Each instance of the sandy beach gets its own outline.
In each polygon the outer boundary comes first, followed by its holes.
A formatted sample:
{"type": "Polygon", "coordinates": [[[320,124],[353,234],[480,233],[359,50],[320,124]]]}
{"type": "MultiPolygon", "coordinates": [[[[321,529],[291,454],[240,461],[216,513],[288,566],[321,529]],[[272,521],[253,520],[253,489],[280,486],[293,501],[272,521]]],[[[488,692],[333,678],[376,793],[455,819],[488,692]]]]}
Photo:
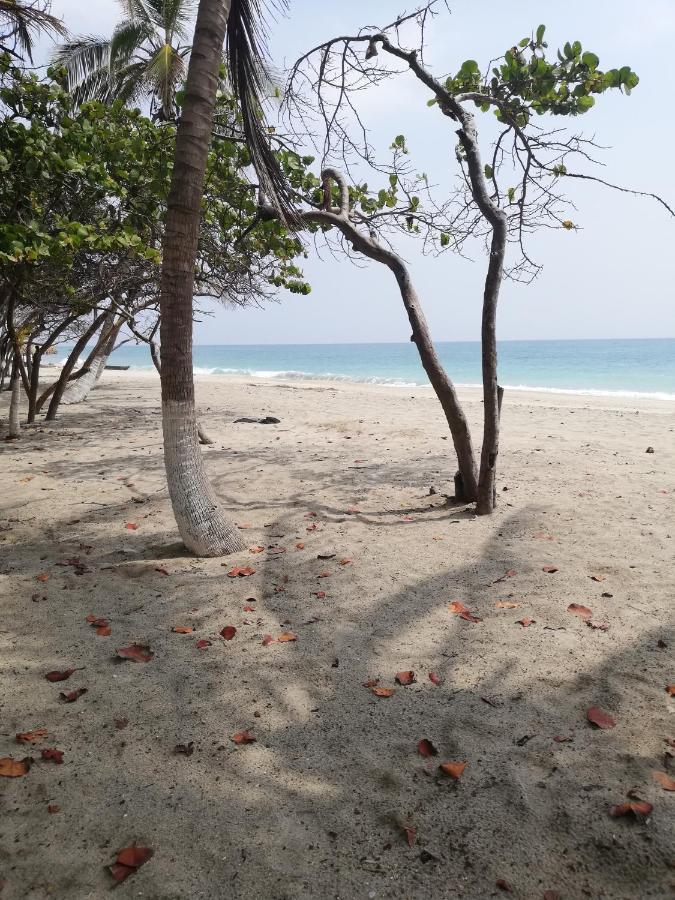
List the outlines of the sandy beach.
{"type": "MultiPolygon", "coordinates": [[[[0,783],[0,880],[2,900],[76,899],[105,897],[113,882],[106,870],[120,848],[135,843],[154,849],[154,857],[119,888],[123,895],[153,898],[341,898],[544,898],[667,898],[675,887],[675,796],[652,773],[674,772],[675,700],[665,689],[675,681],[673,618],[675,538],[675,402],[509,392],[504,402],[498,511],[487,519],[449,503],[455,469],[451,440],[438,403],[430,390],[201,377],[196,388],[203,423],[215,443],[202,449],[221,503],[245,532],[251,550],[226,559],[196,559],[181,550],[164,481],[158,377],[107,372],[87,403],[62,408],[58,421],[28,428],[19,442],[0,445],[0,667],[0,755],[36,759],[28,775],[0,783]],[[653,805],[650,816],[612,818],[609,807],[638,798],[653,805]],[[147,664],[116,658],[114,652],[135,642],[148,645],[154,656],[147,664]],[[586,717],[594,706],[611,716],[616,727],[596,728],[586,717]],[[14,735],[45,728],[42,743],[18,745],[14,735]],[[443,762],[467,763],[458,780],[438,772],[443,762]],[[47,671],[76,669],[63,684],[45,680],[47,671]],[[275,416],[279,425],[233,423],[245,417],[275,416]],[[44,747],[63,750],[63,764],[39,758],[44,747]],[[106,618],[111,634],[98,634],[86,616],[106,618]],[[571,602],[591,609],[590,623],[567,610],[571,602]],[[255,569],[248,577],[227,577],[235,565],[255,569]],[[418,742],[431,741],[438,756],[421,756],[418,742]],[[397,684],[395,674],[414,671],[413,684],[397,684]],[[450,611],[453,602],[469,608],[468,619],[450,611]],[[231,740],[243,730],[256,738],[249,744],[231,740]],[[372,686],[395,689],[392,696],[375,696],[372,686]],[[237,628],[231,641],[219,635],[225,625],[237,628]],[[74,703],[59,694],[87,689],[74,703]]],[[[482,411],[478,391],[462,392],[476,429],[482,411]]]]}

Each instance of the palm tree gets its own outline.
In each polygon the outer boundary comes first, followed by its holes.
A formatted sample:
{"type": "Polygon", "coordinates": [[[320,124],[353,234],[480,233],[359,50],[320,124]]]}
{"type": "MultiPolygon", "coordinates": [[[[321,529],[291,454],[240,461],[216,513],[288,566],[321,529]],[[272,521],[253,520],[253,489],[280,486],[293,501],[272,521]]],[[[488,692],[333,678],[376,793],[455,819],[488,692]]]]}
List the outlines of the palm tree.
{"type": "Polygon", "coordinates": [[[51,35],[65,36],[68,32],[62,21],[49,13],[49,3],[44,0],[0,0],[0,52],[7,52],[21,59],[24,55],[32,62],[33,41],[39,32],[45,32],[51,35]]]}
{"type": "Polygon", "coordinates": [[[91,36],[80,36],[60,46],[54,55],[53,62],[64,66],[68,74],[68,86],[77,103],[96,98],[108,103],[120,98],[125,103],[139,102],[144,96],[149,97],[152,115],[165,122],[176,117],[176,92],[186,75],[186,60],[190,52],[188,27],[194,15],[195,0],[119,0],[124,17],[109,39],[91,36]]]}
{"type": "Polygon", "coordinates": [[[232,85],[239,102],[246,139],[262,190],[288,220],[293,215],[282,174],[267,142],[259,102],[266,76],[260,51],[259,34],[263,0],[200,0],[181,114],[177,128],[175,152],[164,233],[160,299],[161,331],[161,370],[164,458],[170,497],[181,536],[189,549],[201,556],[219,556],[244,548],[240,532],[219,510],[215,494],[207,478],[199,445],[195,408],[192,355],[193,287],[205,169],[212,133],[212,124],[226,29],[228,37],[227,56],[232,85]]]}

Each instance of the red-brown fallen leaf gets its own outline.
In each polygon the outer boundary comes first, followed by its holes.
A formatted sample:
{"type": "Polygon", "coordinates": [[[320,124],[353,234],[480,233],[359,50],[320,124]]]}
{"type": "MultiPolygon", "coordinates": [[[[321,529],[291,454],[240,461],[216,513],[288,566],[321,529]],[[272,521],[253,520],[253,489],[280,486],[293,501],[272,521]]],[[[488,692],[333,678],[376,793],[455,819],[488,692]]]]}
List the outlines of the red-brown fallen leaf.
{"type": "Polygon", "coordinates": [[[150,649],[148,645],[144,644],[133,643],[127,647],[116,648],[115,652],[118,657],[133,661],[146,663],[153,659],[154,654],[150,649]]]}
{"type": "Polygon", "coordinates": [[[505,892],[512,892],[512,888],[510,884],[504,879],[500,878],[495,881],[496,887],[505,892]]]}
{"type": "Polygon", "coordinates": [[[313,523],[308,526],[307,526],[306,530],[309,532],[318,530],[318,526],[319,527],[317,523],[313,523]]]}
{"type": "Polygon", "coordinates": [[[313,595],[319,599],[323,599],[327,596],[325,591],[315,591],[317,592],[313,592],[313,595]]]}
{"type": "Polygon", "coordinates": [[[115,727],[119,730],[122,730],[127,727],[129,723],[128,719],[124,717],[116,718],[114,720],[115,727]]]}
{"type": "Polygon", "coordinates": [[[407,515],[402,517],[402,520],[406,522],[413,522],[414,520],[415,519],[411,516],[407,515]]]}
{"type": "Polygon", "coordinates": [[[552,574],[555,573],[559,571],[558,567],[557,567],[553,565],[546,565],[542,567],[542,571],[548,574],[552,574]]]}
{"type": "Polygon", "coordinates": [[[556,539],[552,535],[542,532],[538,532],[533,535],[534,540],[535,539],[546,541],[553,541],[556,539]]]}
{"type": "Polygon", "coordinates": [[[155,566],[154,571],[164,576],[169,576],[169,571],[164,567],[156,567],[155,566]]]}
{"type": "Polygon", "coordinates": [[[517,573],[517,571],[513,569],[509,569],[505,572],[503,577],[509,577],[507,578],[514,577],[517,573]]]}
{"type": "Polygon", "coordinates": [[[410,670],[405,671],[400,671],[395,674],[395,681],[402,686],[406,686],[411,684],[415,682],[416,680],[414,671],[410,670]]]}
{"type": "Polygon", "coordinates": [[[237,632],[236,626],[228,625],[223,628],[220,633],[224,640],[229,641],[233,639],[237,632]]]}
{"type": "Polygon", "coordinates": [[[193,627],[189,626],[176,625],[171,628],[172,633],[183,634],[188,634],[193,633],[193,627]]]}
{"type": "Polygon", "coordinates": [[[583,605],[575,603],[568,604],[567,610],[568,612],[581,618],[584,620],[590,620],[592,615],[592,611],[587,607],[583,605]]]}
{"type": "Polygon", "coordinates": [[[536,620],[534,620],[526,617],[520,620],[517,620],[516,624],[520,624],[523,627],[528,627],[536,623],[536,620]]]}
{"type": "Polygon", "coordinates": [[[379,678],[375,678],[362,683],[362,687],[363,686],[367,688],[371,688],[377,686],[379,683],[379,678]]]}
{"type": "Polygon", "coordinates": [[[476,616],[468,610],[468,608],[458,601],[454,601],[449,606],[450,611],[464,620],[475,623],[483,621],[482,619],[476,616]]]}
{"type": "Polygon", "coordinates": [[[48,813],[51,814],[55,814],[59,812],[61,808],[59,804],[51,803],[53,804],[48,804],[47,809],[48,813]]]}
{"type": "Polygon", "coordinates": [[[29,756],[21,760],[16,760],[12,757],[4,757],[0,759],[0,776],[13,778],[23,776],[27,774],[33,761],[29,756]]]}
{"type": "Polygon", "coordinates": [[[39,728],[34,730],[22,733],[16,733],[16,741],[19,743],[28,743],[33,744],[41,742],[46,736],[48,732],[46,728],[39,728]]]}
{"type": "Polygon", "coordinates": [[[670,684],[666,686],[666,692],[671,696],[675,696],[675,684],[670,684]]]}
{"type": "Polygon", "coordinates": [[[586,621],[585,624],[589,627],[595,630],[607,631],[610,627],[609,623],[605,622],[593,621],[586,621]]]}
{"type": "Polygon", "coordinates": [[[42,759],[48,760],[52,760],[56,763],[59,764],[63,763],[63,752],[55,748],[46,748],[41,751],[41,755],[42,759]]]}
{"type": "Polygon", "coordinates": [[[598,582],[602,582],[606,579],[607,575],[592,575],[590,576],[589,576],[593,581],[598,582]]]}
{"type": "Polygon", "coordinates": [[[244,524],[239,524],[237,525],[238,529],[242,530],[249,529],[253,527],[251,523],[242,523],[244,524]]]}
{"type": "Polygon", "coordinates": [[[428,678],[433,684],[438,686],[442,684],[442,679],[437,673],[433,672],[428,672],[428,678]]]}
{"type": "Polygon", "coordinates": [[[108,869],[115,882],[120,883],[135,871],[135,868],[123,865],[114,862],[108,869]]]}
{"type": "Polygon", "coordinates": [[[553,737],[554,742],[561,743],[569,742],[573,741],[573,737],[566,735],[557,735],[553,737]]]}
{"type": "Polygon", "coordinates": [[[201,639],[196,642],[196,648],[200,650],[205,649],[213,644],[209,639],[201,639]]]}
{"type": "Polygon", "coordinates": [[[375,696],[383,698],[388,698],[394,695],[395,689],[391,688],[387,688],[375,686],[371,688],[371,691],[375,696]]]}
{"type": "Polygon", "coordinates": [[[592,707],[587,710],[587,720],[601,729],[610,729],[616,727],[616,722],[613,717],[606,713],[598,707],[592,707]]]}
{"type": "Polygon", "coordinates": [[[654,771],[652,774],[654,780],[658,782],[665,791],[675,791],[675,779],[671,778],[667,773],[659,771],[654,771]]]}
{"type": "Polygon", "coordinates": [[[305,543],[303,542],[297,542],[296,545],[295,544],[297,550],[301,550],[305,548],[305,543]]]}
{"type": "Polygon", "coordinates": [[[352,564],[353,560],[350,558],[343,558],[339,560],[339,565],[342,566],[346,566],[352,564]]]}
{"type": "Polygon", "coordinates": [[[253,554],[256,554],[264,552],[265,548],[264,546],[260,545],[256,545],[249,548],[249,552],[253,554]]]}
{"type": "Polygon", "coordinates": [[[512,609],[519,608],[520,604],[512,601],[498,601],[494,604],[496,608],[507,609],[512,609]]]}
{"type": "Polygon", "coordinates": [[[236,577],[245,577],[253,575],[255,572],[254,568],[248,567],[235,566],[227,573],[227,577],[233,578],[236,577]]]}
{"type": "Polygon", "coordinates": [[[305,519],[306,518],[315,518],[317,515],[317,513],[313,511],[310,511],[304,514],[305,519]]]}
{"type": "Polygon", "coordinates": [[[416,841],[417,831],[416,827],[410,826],[404,826],[404,831],[408,845],[409,847],[413,847],[416,841]]]}
{"type": "Polygon", "coordinates": [[[239,745],[252,743],[257,741],[256,737],[251,734],[249,730],[246,729],[236,733],[230,739],[235,743],[239,745]]]}
{"type": "Polygon", "coordinates": [[[346,511],[346,514],[351,515],[357,514],[361,511],[358,508],[354,507],[348,507],[346,511]]]}
{"type": "Polygon", "coordinates": [[[276,585],[275,584],[273,593],[277,594],[285,592],[285,587],[281,585],[276,585]]]}
{"type": "Polygon", "coordinates": [[[264,636],[263,634],[262,642],[263,646],[267,646],[275,642],[273,636],[269,634],[265,634],[264,636]]]}
{"type": "Polygon", "coordinates": [[[36,580],[43,583],[49,580],[50,576],[48,573],[41,573],[36,576],[36,580]]]}
{"type": "Polygon", "coordinates": [[[284,632],[277,637],[277,642],[290,642],[297,641],[298,637],[295,633],[291,632],[284,632]]]}
{"type": "Polygon", "coordinates": [[[132,868],[137,868],[141,866],[151,858],[154,852],[151,848],[133,845],[119,851],[116,860],[118,864],[132,868]]]}
{"type": "Polygon", "coordinates": [[[667,737],[663,739],[665,740],[665,742],[671,747],[675,748],[675,738],[671,737],[667,737]]]}
{"type": "Polygon", "coordinates": [[[543,895],[543,900],[561,900],[561,896],[558,891],[552,890],[546,890],[543,895]]]}
{"type": "Polygon", "coordinates": [[[129,530],[136,530],[140,527],[138,523],[125,523],[125,528],[129,530]]]}
{"type": "Polygon", "coordinates": [[[100,625],[96,627],[96,632],[97,636],[111,636],[111,627],[108,625],[100,625]]]}
{"type": "Polygon", "coordinates": [[[70,703],[75,702],[83,695],[88,692],[86,688],[79,688],[69,692],[60,692],[59,695],[64,702],[70,703]]]}
{"type": "Polygon", "coordinates": [[[327,578],[331,576],[331,573],[327,571],[322,571],[324,572],[319,573],[317,577],[320,578],[327,578]]]}
{"type": "Polygon", "coordinates": [[[609,812],[612,817],[618,817],[632,815],[636,817],[647,816],[653,811],[653,805],[645,801],[627,801],[620,804],[611,806],[609,812]]]}
{"type": "Polygon", "coordinates": [[[254,610],[256,609],[252,606],[247,604],[243,607],[243,611],[250,612],[256,611],[254,610]]]}
{"type": "Polygon", "coordinates": [[[439,765],[439,770],[444,774],[456,780],[462,776],[467,764],[466,762],[446,762],[439,765]]]}
{"type": "Polygon", "coordinates": [[[434,756],[438,755],[438,750],[430,739],[421,739],[417,744],[417,751],[421,756],[426,757],[434,756]]]}

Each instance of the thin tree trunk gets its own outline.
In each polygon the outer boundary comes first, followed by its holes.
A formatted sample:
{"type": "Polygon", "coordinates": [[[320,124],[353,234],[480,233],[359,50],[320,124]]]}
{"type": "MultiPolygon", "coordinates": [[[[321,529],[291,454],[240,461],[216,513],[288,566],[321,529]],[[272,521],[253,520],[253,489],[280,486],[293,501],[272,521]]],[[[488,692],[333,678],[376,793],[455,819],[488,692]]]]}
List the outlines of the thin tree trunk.
{"type": "Polygon", "coordinates": [[[54,421],[60,404],[62,395],[81,352],[104,320],[109,315],[109,311],[105,310],[95,317],[88,329],[80,336],[62,369],[57,381],[44,392],[39,401],[40,408],[51,394],[51,399],[46,416],[47,421],[54,421]]]}
{"type": "Polygon", "coordinates": [[[67,405],[83,402],[101,378],[109,357],[114,347],[115,341],[123,324],[124,320],[122,319],[110,328],[103,331],[96,347],[85,364],[87,371],[83,376],[75,381],[68,381],[60,402],[67,405]]]}
{"type": "Polygon", "coordinates": [[[187,547],[199,556],[217,556],[243,549],[245,545],[235,525],[221,514],[213,489],[208,480],[198,442],[193,379],[192,347],[193,287],[205,169],[211,138],[213,113],[218,85],[218,76],[230,5],[229,0],[200,0],[181,116],[177,130],[174,162],[163,243],[160,312],[161,316],[160,339],[164,457],[169,491],[178,528],[187,547]]]}
{"type": "Polygon", "coordinates": [[[20,399],[22,383],[18,362],[15,357],[13,365],[11,381],[11,395],[9,413],[9,429],[8,438],[13,440],[20,438],[20,399]]]}
{"type": "Polygon", "coordinates": [[[39,385],[39,381],[42,353],[41,349],[36,348],[35,352],[32,355],[32,360],[28,366],[28,356],[26,369],[29,375],[28,409],[27,418],[27,423],[32,424],[35,419],[39,385]]]}

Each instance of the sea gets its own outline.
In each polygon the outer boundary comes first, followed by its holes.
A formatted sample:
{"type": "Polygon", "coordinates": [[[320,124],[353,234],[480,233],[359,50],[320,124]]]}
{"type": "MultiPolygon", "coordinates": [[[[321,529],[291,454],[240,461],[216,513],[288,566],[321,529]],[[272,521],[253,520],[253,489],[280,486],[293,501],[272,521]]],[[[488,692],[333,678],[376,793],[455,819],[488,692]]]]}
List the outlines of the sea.
{"type": "MultiPolygon", "coordinates": [[[[658,339],[505,341],[499,344],[499,381],[506,388],[574,394],[675,400],[675,339],[658,339]]],[[[199,345],[194,348],[195,374],[234,375],[295,381],[316,380],[410,387],[429,386],[414,345],[409,343],[394,343],[243,345],[199,345]]],[[[443,363],[456,386],[477,386],[481,384],[480,347],[479,342],[438,342],[436,348],[443,363]]],[[[109,364],[127,365],[132,369],[152,369],[152,364],[147,347],[126,344],[109,358],[109,364]]]]}

